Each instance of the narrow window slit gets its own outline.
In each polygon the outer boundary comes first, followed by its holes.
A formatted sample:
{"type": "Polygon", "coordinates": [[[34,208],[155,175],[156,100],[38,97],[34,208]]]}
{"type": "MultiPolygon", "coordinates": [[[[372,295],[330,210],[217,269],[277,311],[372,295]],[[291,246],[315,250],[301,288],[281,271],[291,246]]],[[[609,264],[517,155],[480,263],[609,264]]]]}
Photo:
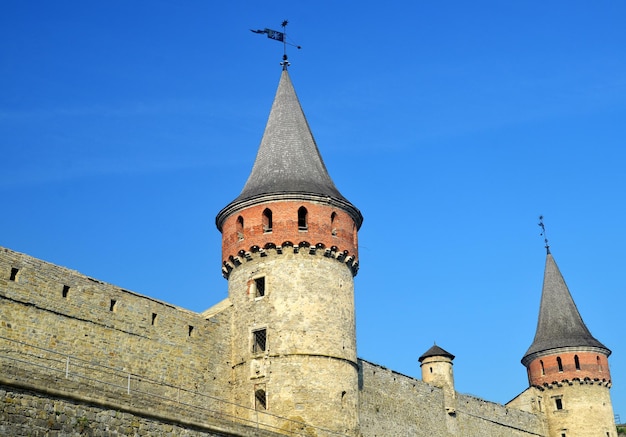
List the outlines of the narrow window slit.
{"type": "Polygon", "coordinates": [[[300,207],[298,210],[298,228],[300,231],[304,231],[308,230],[307,211],[308,210],[304,207],[300,207]]]}
{"type": "Polygon", "coordinates": [[[65,285],[64,284],[62,292],[62,296],[63,298],[67,298],[70,288],[69,286],[65,285]]]}
{"type": "Polygon", "coordinates": [[[17,275],[19,271],[19,269],[17,268],[12,268],[11,271],[10,277],[10,281],[16,281],[17,275]]]}
{"type": "Polygon", "coordinates": [[[152,313],[151,318],[151,325],[153,325],[153,327],[156,323],[157,314],[156,313],[152,313]]]}
{"type": "Polygon", "coordinates": [[[272,232],[273,224],[272,211],[267,208],[263,211],[262,215],[263,215],[262,219],[263,223],[263,231],[267,233],[272,232]]]}
{"type": "Polygon", "coordinates": [[[239,216],[237,219],[237,232],[238,240],[240,241],[244,240],[244,220],[242,216],[239,216]]]}
{"type": "Polygon", "coordinates": [[[256,388],[255,391],[255,409],[258,410],[267,410],[267,397],[264,388],[256,388]]]}
{"type": "Polygon", "coordinates": [[[110,309],[108,309],[112,312],[116,311],[116,309],[117,301],[115,299],[111,299],[110,302],[110,309]]]}

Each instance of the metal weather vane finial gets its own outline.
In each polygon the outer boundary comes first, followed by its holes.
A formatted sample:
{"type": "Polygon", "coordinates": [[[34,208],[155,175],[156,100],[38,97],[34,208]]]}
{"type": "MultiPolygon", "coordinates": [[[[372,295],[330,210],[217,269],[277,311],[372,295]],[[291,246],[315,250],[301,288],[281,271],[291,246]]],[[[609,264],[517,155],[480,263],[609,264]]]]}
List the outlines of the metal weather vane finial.
{"type": "Polygon", "coordinates": [[[550,254],[550,250],[546,233],[545,226],[543,222],[543,215],[540,215],[539,218],[540,221],[539,221],[538,225],[541,227],[542,231],[539,235],[544,237],[545,247],[547,251],[547,254],[550,254]]]}
{"type": "Polygon", "coordinates": [[[277,31],[267,28],[261,30],[257,30],[249,29],[254,33],[263,34],[267,34],[268,38],[278,41],[283,43],[284,50],[283,59],[280,65],[282,65],[285,71],[290,64],[288,61],[286,45],[290,45],[296,47],[297,49],[301,49],[301,46],[291,43],[287,41],[286,27],[288,24],[288,20],[284,20],[281,24],[283,31],[281,32],[277,31]]]}

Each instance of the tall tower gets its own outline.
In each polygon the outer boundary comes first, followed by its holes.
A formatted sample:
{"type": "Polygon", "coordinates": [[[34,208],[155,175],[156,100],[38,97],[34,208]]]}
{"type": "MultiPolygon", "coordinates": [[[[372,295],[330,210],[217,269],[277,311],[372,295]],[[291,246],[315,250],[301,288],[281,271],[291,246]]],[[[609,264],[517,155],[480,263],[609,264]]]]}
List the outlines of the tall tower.
{"type": "Polygon", "coordinates": [[[252,171],[240,195],[217,214],[216,223],[222,234],[223,275],[228,279],[228,294],[234,310],[232,348],[232,384],[235,404],[250,408],[233,407],[236,415],[287,430],[302,428],[302,423],[354,436],[358,429],[357,397],[358,389],[353,278],[358,271],[358,252],[357,233],[363,219],[359,210],[340,194],[329,175],[310,130],[285,66],[252,171]]]}
{"type": "Polygon", "coordinates": [[[534,340],[521,362],[528,370],[529,384],[541,390],[543,400],[540,410],[546,414],[550,437],[580,437],[593,436],[612,437],[616,435],[613,411],[609,391],[611,380],[608,359],[611,351],[592,336],[582,319],[565,282],[548,248],[546,261],[542,294],[537,328],[534,340]]]}

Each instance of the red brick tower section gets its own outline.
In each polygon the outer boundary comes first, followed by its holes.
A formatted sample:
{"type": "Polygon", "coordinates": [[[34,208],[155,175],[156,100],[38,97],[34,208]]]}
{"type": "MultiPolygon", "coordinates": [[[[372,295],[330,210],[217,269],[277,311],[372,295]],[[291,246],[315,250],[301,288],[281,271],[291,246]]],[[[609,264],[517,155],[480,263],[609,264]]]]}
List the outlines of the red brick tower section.
{"type": "Polygon", "coordinates": [[[345,263],[350,267],[356,276],[358,268],[358,254],[357,225],[351,215],[338,207],[314,201],[299,200],[272,201],[258,205],[249,206],[226,218],[222,225],[222,257],[223,265],[222,272],[226,279],[234,268],[254,256],[264,256],[269,251],[281,252],[285,250],[306,251],[312,254],[319,252],[345,263]]]}
{"type": "Polygon", "coordinates": [[[528,370],[529,384],[533,386],[546,386],[550,384],[556,384],[571,381],[582,381],[595,382],[610,385],[611,379],[607,355],[599,351],[584,351],[578,350],[567,352],[561,349],[561,352],[540,356],[531,361],[527,366],[528,370]]]}

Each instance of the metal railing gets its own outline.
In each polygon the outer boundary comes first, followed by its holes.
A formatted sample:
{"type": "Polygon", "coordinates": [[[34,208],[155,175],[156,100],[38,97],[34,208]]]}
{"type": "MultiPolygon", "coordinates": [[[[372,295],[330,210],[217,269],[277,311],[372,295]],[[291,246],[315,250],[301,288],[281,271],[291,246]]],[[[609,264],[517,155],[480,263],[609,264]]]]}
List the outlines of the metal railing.
{"type": "Polygon", "coordinates": [[[151,410],[158,410],[210,426],[212,420],[232,422],[242,425],[293,436],[310,435],[310,431],[314,430],[318,436],[346,436],[343,434],[237,404],[208,394],[160,381],[156,381],[141,375],[73,356],[6,337],[0,335],[0,361],[4,378],[36,385],[40,383],[46,385],[53,381],[55,390],[69,393],[82,393],[87,396],[95,394],[113,404],[117,404],[122,407],[131,403],[135,406],[149,406],[151,410]],[[236,410],[242,411],[247,418],[232,413],[236,410]]]}

